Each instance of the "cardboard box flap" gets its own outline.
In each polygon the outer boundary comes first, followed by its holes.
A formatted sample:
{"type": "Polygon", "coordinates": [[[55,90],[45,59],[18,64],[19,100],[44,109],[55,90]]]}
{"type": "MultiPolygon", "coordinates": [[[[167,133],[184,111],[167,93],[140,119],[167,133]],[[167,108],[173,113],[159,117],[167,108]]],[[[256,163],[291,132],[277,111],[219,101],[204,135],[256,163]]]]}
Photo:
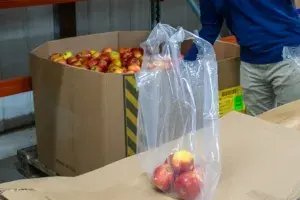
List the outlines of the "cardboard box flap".
{"type": "Polygon", "coordinates": [[[228,59],[223,61],[219,61],[218,64],[218,73],[221,74],[223,75],[221,76],[219,76],[218,79],[219,90],[222,90],[238,86],[240,85],[240,59],[238,58],[234,58],[236,59],[228,59]]]}
{"type": "Polygon", "coordinates": [[[105,189],[106,190],[93,192],[76,190],[66,190],[62,192],[58,192],[52,191],[53,192],[44,191],[40,191],[33,189],[14,189],[3,191],[0,195],[1,200],[1,196],[9,200],[58,200],[97,200],[101,199],[114,200],[142,200],[140,199],[147,200],[159,199],[166,200],[171,200],[172,198],[166,196],[151,189],[151,185],[147,190],[143,190],[139,188],[134,185],[121,184],[117,184],[113,186],[105,189]]]}
{"type": "Polygon", "coordinates": [[[33,55],[44,59],[48,59],[49,55],[49,48],[48,43],[45,43],[32,50],[30,54],[34,54],[33,55]]]}
{"type": "Polygon", "coordinates": [[[7,199],[10,200],[21,200],[19,199],[26,200],[84,200],[97,200],[101,199],[101,194],[95,192],[89,193],[90,192],[71,191],[67,191],[56,193],[58,192],[42,192],[34,190],[24,190],[20,189],[22,190],[10,190],[3,192],[2,196],[7,199]]]}
{"type": "MultiPolygon", "coordinates": [[[[300,198],[298,191],[299,191],[300,176],[298,176],[300,167],[300,132],[256,118],[237,113],[231,113],[220,119],[221,138],[220,142],[222,165],[222,172],[216,195],[216,200],[254,200],[265,195],[266,199],[274,198],[278,200],[290,199],[295,200],[300,198]]],[[[81,195],[86,195],[85,199],[89,199],[93,200],[95,194],[99,199],[103,199],[104,195],[108,197],[104,199],[122,200],[130,200],[134,199],[145,200],[149,199],[164,200],[169,198],[153,190],[144,175],[139,163],[139,156],[132,156],[89,173],[73,178],[66,180],[59,184],[52,182],[53,186],[43,188],[39,187],[38,191],[43,192],[55,200],[62,200],[60,194],[62,190],[60,186],[64,185],[65,199],[70,199],[72,193],[77,193],[81,195]],[[121,191],[122,196],[110,196],[119,191],[121,191]],[[57,190],[55,192],[55,186],[57,186],[57,190]]],[[[14,184],[21,188],[22,185],[17,182],[0,185],[0,188],[15,188],[14,184]]],[[[24,183],[23,187],[27,187],[30,180],[22,183],[24,183]]],[[[39,181],[39,179],[31,181],[34,182],[39,181]]]]}
{"type": "Polygon", "coordinates": [[[74,181],[74,177],[46,177],[48,178],[28,179],[21,180],[10,182],[0,184],[0,191],[13,190],[28,189],[32,190],[45,191],[65,191],[69,189],[71,185],[70,183],[74,181]]]}
{"type": "Polygon", "coordinates": [[[239,57],[240,55],[240,50],[239,45],[232,43],[220,41],[217,41],[214,45],[214,49],[217,57],[217,61],[218,61],[231,58],[239,57]]]}
{"type": "Polygon", "coordinates": [[[121,47],[127,48],[136,47],[140,47],[141,41],[144,42],[148,37],[150,32],[148,31],[130,31],[132,32],[124,31],[120,31],[118,35],[118,46],[121,47]]]}
{"type": "Polygon", "coordinates": [[[260,118],[270,122],[283,125],[289,128],[293,128],[299,130],[300,132],[300,100],[298,100],[282,106],[276,108],[262,114],[258,117],[260,118]]]}

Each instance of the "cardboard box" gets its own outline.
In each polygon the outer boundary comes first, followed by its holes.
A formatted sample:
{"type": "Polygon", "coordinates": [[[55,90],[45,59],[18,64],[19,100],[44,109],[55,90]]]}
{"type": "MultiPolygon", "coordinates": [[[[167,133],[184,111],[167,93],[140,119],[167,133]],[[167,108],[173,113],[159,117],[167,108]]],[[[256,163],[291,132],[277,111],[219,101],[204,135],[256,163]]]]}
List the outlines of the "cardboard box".
{"type": "Polygon", "coordinates": [[[132,47],[139,46],[140,42],[145,40],[148,35],[147,31],[144,32],[117,32],[98,34],[72,38],[48,42],[34,50],[30,57],[34,96],[38,150],[38,156],[41,162],[51,169],[61,175],[72,176],[90,171],[120,159],[126,157],[126,148],[124,126],[124,75],[98,73],[71,67],[67,67],[50,61],[48,57],[51,53],[68,51],[79,52],[85,49],[93,49],[100,50],[107,46],[116,49],[120,46],[123,47],[132,47]]]}
{"type": "Polygon", "coordinates": [[[294,3],[295,1],[295,6],[296,8],[300,8],[300,0],[295,0],[294,3]]]}
{"type": "MultiPolygon", "coordinates": [[[[295,200],[300,197],[300,178],[298,175],[300,167],[299,147],[300,133],[298,131],[264,121],[260,119],[238,113],[231,113],[220,119],[220,126],[221,134],[220,145],[222,165],[222,172],[220,181],[217,188],[215,200],[261,200],[265,199],[274,200],[290,199],[295,200]]],[[[97,200],[101,199],[112,200],[164,200],[171,199],[157,192],[152,189],[142,170],[137,156],[133,156],[86,174],[73,178],[65,178],[61,177],[19,181],[0,185],[3,191],[1,194],[9,200],[27,200],[34,199],[41,200],[45,199],[58,200],[97,200]]]]}
{"type": "Polygon", "coordinates": [[[219,113],[221,117],[230,112],[234,110],[236,111],[245,112],[246,110],[243,100],[242,91],[240,84],[240,57],[239,59],[240,51],[240,47],[236,44],[219,41],[215,43],[214,48],[216,55],[218,63],[218,72],[219,78],[218,76],[219,86],[219,113]]]}
{"type": "MultiPolygon", "coordinates": [[[[105,47],[110,47],[116,49],[120,47],[136,47],[147,38],[149,32],[138,31],[134,32],[115,32],[83,36],[48,42],[35,49],[30,56],[33,85],[38,149],[38,159],[50,169],[63,176],[73,176],[93,170],[136,153],[136,127],[138,107],[137,102],[138,95],[135,84],[135,78],[131,75],[109,74],[98,73],[66,66],[51,62],[47,57],[52,53],[70,51],[77,52],[87,49],[101,50],[105,47]]],[[[219,42],[215,47],[219,64],[220,100],[220,111],[221,115],[234,109],[243,110],[239,85],[239,48],[233,44],[219,42]]]]}
{"type": "Polygon", "coordinates": [[[288,104],[275,108],[260,115],[258,117],[264,120],[274,123],[283,125],[289,128],[291,128],[296,129],[300,131],[300,100],[298,100],[288,104]]]}

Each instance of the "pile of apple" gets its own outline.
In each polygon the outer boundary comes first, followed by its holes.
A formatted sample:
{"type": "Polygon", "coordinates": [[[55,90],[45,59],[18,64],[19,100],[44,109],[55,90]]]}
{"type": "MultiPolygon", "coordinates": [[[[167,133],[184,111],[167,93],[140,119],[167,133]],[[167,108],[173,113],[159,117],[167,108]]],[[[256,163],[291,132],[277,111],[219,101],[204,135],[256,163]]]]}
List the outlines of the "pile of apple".
{"type": "Polygon", "coordinates": [[[176,193],[178,198],[184,200],[195,200],[200,194],[203,186],[202,181],[201,170],[199,167],[195,167],[194,160],[194,156],[189,152],[185,150],[180,150],[175,153],[170,155],[165,161],[164,163],[157,167],[154,171],[152,178],[153,183],[156,188],[165,193],[169,193],[174,192],[176,193]]]}
{"type": "Polygon", "coordinates": [[[68,65],[84,69],[98,72],[111,73],[135,73],[140,71],[143,59],[143,50],[140,48],[120,48],[119,51],[115,51],[111,48],[105,48],[100,51],[93,50],[86,50],[73,55],[73,53],[69,51],[62,53],[55,53],[50,56],[50,60],[61,64],[68,65]]]}

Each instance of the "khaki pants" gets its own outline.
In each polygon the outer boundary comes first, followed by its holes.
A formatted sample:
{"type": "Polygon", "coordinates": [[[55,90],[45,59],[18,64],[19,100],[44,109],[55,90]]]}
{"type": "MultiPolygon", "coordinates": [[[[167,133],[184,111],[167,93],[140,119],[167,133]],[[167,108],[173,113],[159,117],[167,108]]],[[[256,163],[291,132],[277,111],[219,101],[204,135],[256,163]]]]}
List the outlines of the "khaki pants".
{"type": "Polygon", "coordinates": [[[296,64],[293,60],[286,60],[281,62],[273,64],[262,65],[258,65],[242,62],[240,76],[241,74],[241,84],[243,89],[244,95],[244,99],[248,115],[249,114],[255,116],[267,111],[275,107],[300,99],[300,66],[296,64]]]}

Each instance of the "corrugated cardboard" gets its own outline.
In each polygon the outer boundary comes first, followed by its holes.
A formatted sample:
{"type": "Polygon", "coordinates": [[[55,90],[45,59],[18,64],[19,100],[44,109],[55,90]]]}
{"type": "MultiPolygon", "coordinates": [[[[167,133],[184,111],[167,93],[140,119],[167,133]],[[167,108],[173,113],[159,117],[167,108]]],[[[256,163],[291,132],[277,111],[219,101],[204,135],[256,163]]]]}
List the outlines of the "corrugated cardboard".
{"type": "MultiPolygon", "coordinates": [[[[73,52],[79,52],[86,49],[93,49],[100,50],[106,47],[110,47],[116,49],[119,47],[138,47],[147,37],[150,32],[144,31],[137,31],[135,32],[116,32],[97,34],[66,39],[48,42],[34,50],[30,56],[33,85],[37,135],[38,151],[38,157],[40,161],[50,169],[63,176],[72,176],[81,174],[93,170],[120,159],[126,157],[126,140],[124,120],[124,82],[123,75],[115,74],[103,74],[66,66],[51,62],[48,58],[50,54],[69,50],[73,52]]],[[[222,89],[239,85],[239,48],[233,44],[220,42],[215,45],[216,52],[219,63],[219,87],[222,89]]],[[[232,106],[229,104],[230,112],[232,106]]]]}
{"type": "Polygon", "coordinates": [[[300,8],[300,0],[295,0],[295,6],[296,8],[300,8]]]}
{"type": "Polygon", "coordinates": [[[219,83],[219,90],[222,90],[238,86],[240,86],[240,57],[239,59],[240,53],[240,49],[238,45],[236,44],[219,41],[215,43],[214,48],[217,58],[218,63],[219,83]]]}
{"type": "MultiPolygon", "coordinates": [[[[231,113],[220,119],[221,139],[220,144],[222,164],[222,172],[220,182],[217,189],[215,200],[261,200],[265,199],[274,200],[297,200],[300,196],[300,176],[298,176],[300,167],[300,132],[256,118],[237,113],[231,113]]],[[[88,200],[104,199],[109,200],[163,200],[172,199],[154,191],[143,173],[137,156],[132,156],[86,174],[73,178],[54,178],[19,181],[0,185],[0,188],[4,191],[2,195],[9,200],[29,200],[33,199],[40,200],[79,200],[83,199],[88,200]]]]}
{"type": "Polygon", "coordinates": [[[264,113],[259,116],[258,117],[267,121],[278,124],[281,124],[289,128],[293,128],[299,130],[300,132],[300,100],[298,100],[290,103],[273,109],[264,113]]]}

